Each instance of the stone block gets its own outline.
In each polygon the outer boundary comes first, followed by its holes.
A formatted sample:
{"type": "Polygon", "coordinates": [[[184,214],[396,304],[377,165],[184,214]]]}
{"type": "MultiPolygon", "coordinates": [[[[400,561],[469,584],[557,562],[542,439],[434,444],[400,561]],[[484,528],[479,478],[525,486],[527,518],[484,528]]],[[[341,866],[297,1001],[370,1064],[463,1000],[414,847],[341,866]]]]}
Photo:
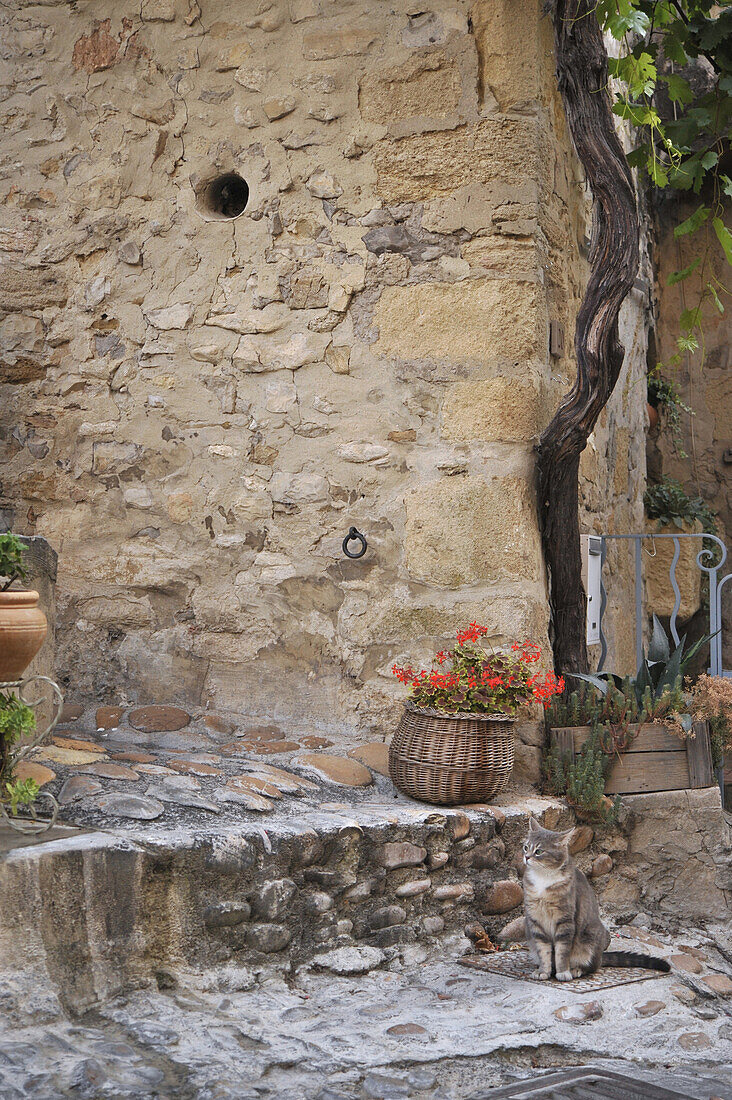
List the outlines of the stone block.
{"type": "Polygon", "coordinates": [[[615,450],[613,468],[613,489],[616,495],[624,499],[628,497],[628,487],[630,456],[630,435],[628,427],[618,427],[615,432],[615,450]]]}
{"type": "Polygon", "coordinates": [[[283,925],[266,923],[251,925],[247,934],[247,943],[255,950],[265,953],[276,953],[286,949],[291,939],[291,931],[283,925]]]}
{"type": "Polygon", "coordinates": [[[483,899],[481,908],[484,913],[495,914],[500,914],[508,912],[518,907],[523,902],[523,890],[520,883],[510,880],[495,882],[487,891],[483,899]]]}
{"type": "Polygon", "coordinates": [[[376,945],[381,948],[391,947],[397,944],[413,942],[416,938],[415,930],[411,927],[406,925],[394,925],[387,928],[381,929],[372,933],[371,938],[376,945]]]}
{"type": "MultiPolygon", "coordinates": [[[[377,353],[409,360],[438,359],[458,363],[484,363],[497,360],[516,362],[543,353],[545,326],[543,296],[536,284],[506,280],[477,279],[450,284],[424,283],[385,287],[375,313],[375,321],[379,329],[379,338],[374,348],[377,353]]],[[[472,423],[481,424],[479,412],[472,423]]],[[[455,400],[460,401],[458,390],[455,400]]]]}
{"type": "Polygon", "coordinates": [[[403,867],[418,866],[422,864],[426,858],[427,852],[425,848],[406,841],[386,843],[383,847],[382,860],[386,869],[395,869],[403,867]]]}
{"type": "Polygon", "coordinates": [[[574,828],[569,845],[569,851],[573,856],[587,849],[594,839],[594,831],[589,825],[580,825],[574,828]]]}
{"type": "Polygon", "coordinates": [[[484,102],[491,95],[502,112],[540,99],[542,90],[541,74],[547,70],[545,62],[546,51],[551,50],[551,40],[546,40],[542,45],[542,22],[539,0],[529,0],[521,7],[521,49],[516,49],[517,38],[516,9],[512,0],[491,0],[487,3],[475,4],[471,11],[480,67],[481,86],[484,90],[484,102]]]}
{"type": "Polygon", "coordinates": [[[536,439],[540,432],[547,414],[542,399],[541,389],[532,377],[498,377],[484,380],[457,382],[448,388],[442,410],[442,432],[447,439],[459,441],[474,440],[512,442],[526,442],[536,439]]]}
{"type": "Polygon", "coordinates": [[[326,60],[346,56],[357,56],[367,53],[377,38],[371,31],[352,25],[346,24],[342,26],[306,33],[303,37],[303,56],[310,60],[326,60]]]}
{"type": "Polygon", "coordinates": [[[210,929],[236,926],[248,920],[251,914],[250,906],[245,902],[221,902],[209,906],[203,913],[205,926],[210,929]]]}
{"type": "Polygon", "coordinates": [[[450,194],[458,189],[475,185],[482,188],[498,182],[506,195],[522,196],[527,179],[532,183],[539,176],[539,160],[544,142],[540,141],[539,125],[534,118],[494,118],[482,120],[478,125],[453,130],[407,136],[396,142],[379,142],[374,148],[374,161],[377,173],[377,191],[385,202],[419,202],[450,194]]]}
{"type": "Polygon", "coordinates": [[[45,377],[48,368],[52,361],[43,325],[40,319],[19,314],[6,315],[0,323],[0,354],[3,360],[3,382],[14,384],[23,384],[45,377]]]}
{"type": "Polygon", "coordinates": [[[467,902],[472,900],[474,896],[474,889],[471,883],[460,883],[456,884],[447,884],[433,888],[432,894],[435,901],[446,903],[461,902],[467,902]]]}
{"type": "Polygon", "coordinates": [[[403,924],[407,915],[405,910],[397,905],[390,905],[377,910],[370,916],[370,927],[375,930],[387,928],[396,925],[403,924]]]}
{"type": "Polygon", "coordinates": [[[313,968],[324,969],[339,975],[351,975],[365,973],[381,965],[385,960],[384,952],[376,947],[365,945],[337,948],[325,954],[315,956],[312,961],[313,968]]]}
{"type": "Polygon", "coordinates": [[[471,828],[470,817],[461,811],[457,811],[450,814],[447,820],[447,829],[454,842],[458,842],[463,840],[469,836],[471,828]]]}
{"type": "Polygon", "coordinates": [[[297,891],[295,883],[289,879],[282,879],[269,882],[250,899],[254,913],[260,920],[267,921],[277,920],[283,917],[287,911],[292,900],[297,891]]]}
{"type": "Polygon", "coordinates": [[[469,863],[477,870],[484,870],[493,868],[497,866],[505,854],[505,846],[499,839],[489,844],[482,844],[475,847],[472,851],[469,858],[469,863]]]}
{"type": "Polygon", "coordinates": [[[233,355],[233,363],[239,370],[249,373],[258,373],[279,370],[296,370],[308,363],[317,362],[322,360],[331,337],[327,334],[310,333],[306,331],[283,337],[274,337],[270,335],[243,335],[233,355]]]}
{"type": "Polygon", "coordinates": [[[515,477],[497,478],[488,483],[474,476],[441,480],[412,491],[406,498],[406,562],[410,577],[445,588],[478,581],[512,577],[533,579],[540,575],[541,559],[533,493],[527,482],[515,477]]]}
{"type": "Polygon", "coordinates": [[[0,274],[0,310],[11,312],[17,312],[23,309],[37,310],[46,307],[64,305],[68,296],[68,289],[65,278],[61,272],[35,268],[31,270],[12,268],[8,266],[0,274]]]}
{"type": "Polygon", "coordinates": [[[426,892],[431,887],[431,878],[412,880],[404,883],[396,888],[395,893],[396,897],[413,897],[418,896],[426,892]]]}
{"type": "MultiPolygon", "coordinates": [[[[447,640],[453,638],[456,622],[479,621],[488,628],[490,638],[503,635],[507,638],[540,638],[546,630],[546,613],[542,608],[526,602],[525,598],[496,596],[487,601],[477,599],[456,603],[446,593],[444,606],[439,605],[437,593],[431,593],[428,607],[413,599],[408,607],[400,603],[387,608],[376,622],[369,622],[370,638],[380,644],[397,643],[401,644],[407,639],[430,636],[447,640]]],[[[516,734],[523,740],[520,730],[522,723],[516,734]]]]}
{"type": "Polygon", "coordinates": [[[596,878],[609,874],[613,868],[613,862],[611,857],[606,854],[602,854],[593,860],[591,872],[591,877],[596,878]]]}
{"type": "Polygon", "coordinates": [[[424,121],[421,128],[440,129],[458,110],[462,93],[462,84],[460,72],[454,60],[448,59],[442,51],[431,51],[429,54],[410,57],[404,64],[367,73],[361,80],[359,91],[359,105],[362,116],[366,121],[388,126],[398,135],[404,132],[399,124],[418,119],[424,121]]]}

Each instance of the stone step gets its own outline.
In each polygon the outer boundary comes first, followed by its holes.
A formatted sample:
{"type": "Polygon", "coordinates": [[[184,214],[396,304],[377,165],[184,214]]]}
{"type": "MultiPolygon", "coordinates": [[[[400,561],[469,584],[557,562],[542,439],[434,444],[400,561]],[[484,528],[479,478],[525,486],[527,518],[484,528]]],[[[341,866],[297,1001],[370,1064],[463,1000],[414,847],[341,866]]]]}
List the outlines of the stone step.
{"type": "Polygon", "coordinates": [[[371,820],[355,806],[349,808],[349,818],[336,815],[319,823],[278,821],[261,826],[179,828],[165,831],[141,821],[134,834],[94,832],[11,850],[0,863],[0,921],[6,957],[15,957],[16,964],[51,974],[75,1012],[149,978],[166,965],[277,961],[296,966],[315,959],[319,967],[341,973],[369,969],[385,961],[385,948],[428,940],[459,930],[478,916],[494,934],[510,919],[522,896],[513,861],[518,837],[525,829],[526,811],[508,816],[501,828],[510,840],[508,848],[498,825],[504,814],[454,811],[425,807],[371,820]]]}

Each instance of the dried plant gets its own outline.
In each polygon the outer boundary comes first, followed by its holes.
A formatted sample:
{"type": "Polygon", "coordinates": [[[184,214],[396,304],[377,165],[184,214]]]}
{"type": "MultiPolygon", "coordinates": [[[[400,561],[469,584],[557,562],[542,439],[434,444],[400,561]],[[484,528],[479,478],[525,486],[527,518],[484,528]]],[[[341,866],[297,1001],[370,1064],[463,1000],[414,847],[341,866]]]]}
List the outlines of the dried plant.
{"type": "Polygon", "coordinates": [[[691,713],[694,721],[705,721],[709,722],[713,762],[715,769],[723,762],[725,754],[732,751],[732,679],[725,677],[716,677],[702,674],[690,688],[688,700],[691,713]]]}

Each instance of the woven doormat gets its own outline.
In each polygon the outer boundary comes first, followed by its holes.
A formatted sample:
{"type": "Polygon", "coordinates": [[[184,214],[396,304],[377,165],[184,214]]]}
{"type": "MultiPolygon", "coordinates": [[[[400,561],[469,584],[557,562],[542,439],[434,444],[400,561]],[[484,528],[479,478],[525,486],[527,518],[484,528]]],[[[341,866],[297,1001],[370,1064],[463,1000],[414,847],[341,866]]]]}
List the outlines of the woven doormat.
{"type": "MultiPolygon", "coordinates": [[[[526,981],[538,982],[535,972],[536,965],[529,952],[523,949],[518,951],[472,954],[461,957],[458,961],[460,965],[473,969],[526,981]]],[[[605,967],[594,974],[565,983],[552,978],[541,984],[556,985],[575,993],[591,993],[613,987],[663,977],[663,972],[634,967],[630,968],[605,967]]]]}

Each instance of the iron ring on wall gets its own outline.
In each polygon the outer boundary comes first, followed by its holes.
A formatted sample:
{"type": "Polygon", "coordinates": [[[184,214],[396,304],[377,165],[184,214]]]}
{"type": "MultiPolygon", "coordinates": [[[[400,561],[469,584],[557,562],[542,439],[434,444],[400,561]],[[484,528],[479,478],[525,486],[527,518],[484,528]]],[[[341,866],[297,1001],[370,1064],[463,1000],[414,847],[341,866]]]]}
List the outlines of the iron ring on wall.
{"type": "Polygon", "coordinates": [[[363,557],[367,549],[367,539],[355,527],[351,527],[342,544],[343,553],[349,558],[356,559],[363,557]],[[355,553],[349,549],[349,543],[356,542],[360,543],[360,547],[355,553]]]}

